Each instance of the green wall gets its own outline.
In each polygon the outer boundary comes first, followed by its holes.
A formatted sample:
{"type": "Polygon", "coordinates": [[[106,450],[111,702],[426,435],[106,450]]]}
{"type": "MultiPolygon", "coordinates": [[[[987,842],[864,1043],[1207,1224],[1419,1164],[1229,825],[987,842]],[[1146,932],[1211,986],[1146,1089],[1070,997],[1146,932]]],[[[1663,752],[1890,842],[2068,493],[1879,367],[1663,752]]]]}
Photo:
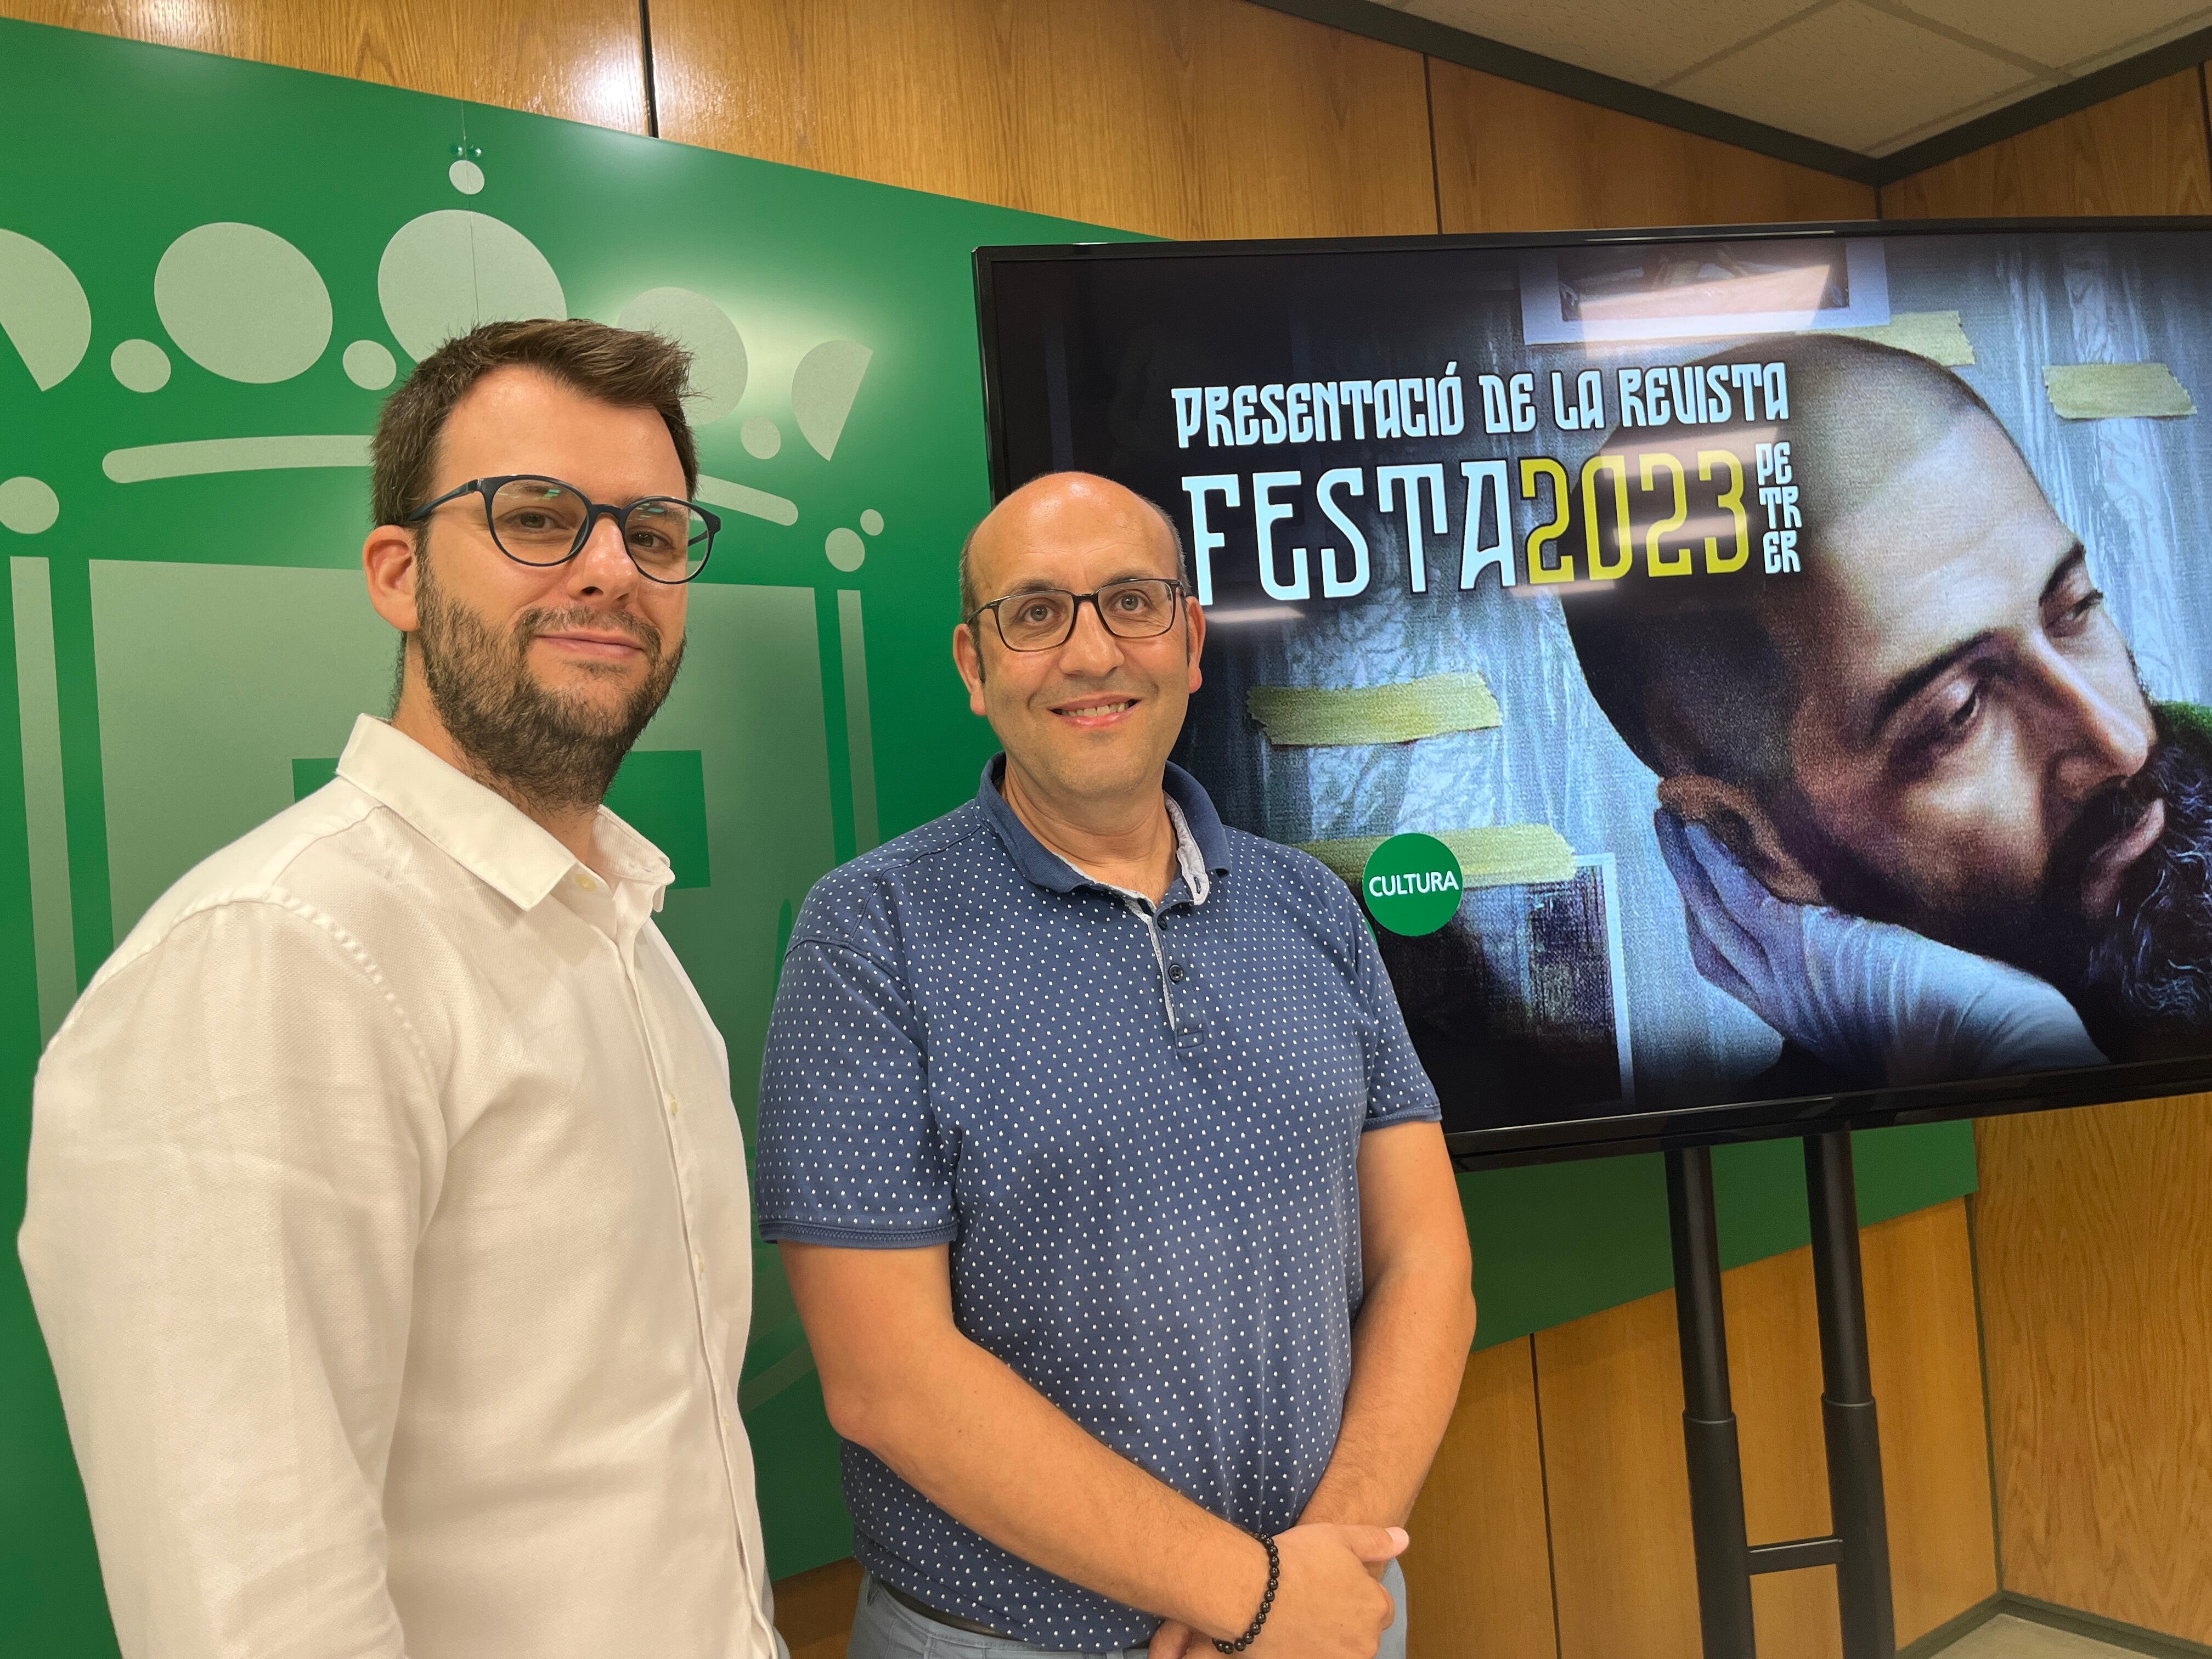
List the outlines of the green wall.
{"type": "MultiPolygon", "coordinates": [[[[617,805],[671,851],[679,878],[662,922],[729,1041],[738,1106],[750,1130],[757,1060],[782,941],[809,884],[833,864],[957,804],[990,747],[946,664],[954,547],[988,501],[968,252],[981,243],[1095,238],[1113,232],[346,81],[0,21],[0,538],[13,672],[0,676],[0,1224],[18,1223],[34,1058],[72,996],[155,896],[198,860],[325,779],[356,710],[385,706],[392,644],[360,591],[366,444],[384,388],[436,338],[483,318],[556,312],[676,329],[701,355],[702,494],[721,503],[728,527],[696,598],[684,678],[617,784],[617,805]]],[[[1651,1158],[1466,1177],[1487,1343],[1665,1287],[1664,1189],[1651,1158]]],[[[0,1285],[0,1651],[67,1656],[112,1652],[88,1528],[50,1372],[12,1249],[0,1285]]],[[[741,1402],[756,1445],[772,1571],[781,1576],[846,1554],[851,1545],[812,1364],[772,1251],[761,1247],[741,1402]]],[[[1806,1234],[1795,1146],[1723,1152],[1724,1242],[1731,1261],[1795,1246],[1806,1234]]],[[[1972,1140],[1960,1127],[1862,1138],[1867,1214],[1897,1214],[1972,1187],[1972,1140]]]]}

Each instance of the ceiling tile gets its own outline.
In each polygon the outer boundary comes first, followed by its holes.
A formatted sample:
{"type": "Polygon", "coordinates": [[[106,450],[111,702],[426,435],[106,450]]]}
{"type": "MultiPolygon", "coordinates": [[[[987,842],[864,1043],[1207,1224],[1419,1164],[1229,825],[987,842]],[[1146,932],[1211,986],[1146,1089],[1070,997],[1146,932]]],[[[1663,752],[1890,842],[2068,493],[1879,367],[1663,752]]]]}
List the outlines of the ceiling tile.
{"type": "Polygon", "coordinates": [[[1960,109],[1980,106],[2011,88],[2024,94],[2044,83],[2008,63],[1855,0],[1841,0],[1668,87],[1677,96],[1862,152],[1960,109]]]}
{"type": "MultiPolygon", "coordinates": [[[[2136,38],[2111,50],[2078,60],[2066,66],[2070,74],[2083,75],[2139,55],[2171,40],[2212,27],[2212,8],[2195,14],[2148,36],[2136,38]]],[[[2212,49],[2199,53],[2201,57],[2212,58],[2212,49]]]]}
{"type": "Polygon", "coordinates": [[[2212,21],[2212,7],[2197,0],[1904,0],[1905,8],[2014,52],[2076,72],[2145,49],[2212,21]]]}
{"type": "Polygon", "coordinates": [[[1622,79],[1652,87],[1808,9],[1810,0],[1391,0],[1399,9],[1465,31],[1622,79]]]}
{"type": "Polygon", "coordinates": [[[1947,111],[1918,126],[1899,131],[1870,146],[1867,153],[1879,157],[1887,156],[2008,106],[2040,88],[2010,88],[1979,103],[1947,111]]]}

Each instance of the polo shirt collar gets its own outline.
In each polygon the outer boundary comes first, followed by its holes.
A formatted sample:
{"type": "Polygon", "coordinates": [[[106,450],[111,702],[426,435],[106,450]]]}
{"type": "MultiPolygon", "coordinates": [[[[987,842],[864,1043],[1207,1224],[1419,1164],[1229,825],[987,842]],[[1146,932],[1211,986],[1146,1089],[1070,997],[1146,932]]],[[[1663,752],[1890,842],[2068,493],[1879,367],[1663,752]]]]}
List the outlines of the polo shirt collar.
{"type": "MultiPolygon", "coordinates": [[[[1077,870],[1037,840],[1006,803],[998,785],[1006,761],[1003,751],[985,763],[976,800],[1018,868],[1029,880],[1052,891],[1066,893],[1099,884],[1077,870]]],[[[1170,762],[1165,765],[1163,786],[1167,797],[1176,805],[1210,874],[1225,875],[1229,866],[1227,837],[1220,819],[1205,790],[1189,773],[1170,762]]]]}
{"type": "MultiPolygon", "coordinates": [[[[337,773],[388,808],[478,878],[525,911],[537,907],[580,862],[554,836],[495,792],[471,779],[385,721],[364,714],[358,717],[337,773]]],[[[639,883],[653,892],[653,908],[658,910],[673,872],[664,854],[602,805],[593,829],[597,848],[608,872],[617,880],[639,883]]]]}

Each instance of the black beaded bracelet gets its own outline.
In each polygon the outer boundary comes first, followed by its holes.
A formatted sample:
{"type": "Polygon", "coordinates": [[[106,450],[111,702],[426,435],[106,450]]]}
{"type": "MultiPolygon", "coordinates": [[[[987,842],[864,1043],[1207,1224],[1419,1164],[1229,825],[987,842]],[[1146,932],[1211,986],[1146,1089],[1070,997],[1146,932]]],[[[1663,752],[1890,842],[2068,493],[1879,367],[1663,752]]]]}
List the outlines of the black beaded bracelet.
{"type": "Polygon", "coordinates": [[[1255,1617],[1247,1630],[1231,1643],[1212,1638],[1212,1647],[1221,1654],[1242,1653],[1258,1638],[1267,1619],[1279,1587],[1280,1569],[1279,1555],[1273,1536],[1261,1534],[1258,1538],[1267,1552],[1268,1565],[1267,1583],[1255,1617]]]}

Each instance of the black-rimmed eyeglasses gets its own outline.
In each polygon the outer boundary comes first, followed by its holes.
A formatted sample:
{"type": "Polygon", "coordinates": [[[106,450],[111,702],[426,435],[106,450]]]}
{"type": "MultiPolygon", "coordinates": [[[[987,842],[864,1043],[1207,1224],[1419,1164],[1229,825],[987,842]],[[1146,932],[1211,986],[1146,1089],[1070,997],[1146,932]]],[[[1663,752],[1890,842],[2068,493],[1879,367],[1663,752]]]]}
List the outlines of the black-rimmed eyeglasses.
{"type": "Polygon", "coordinates": [[[620,506],[594,502],[572,484],[539,475],[510,475],[470,480],[410,514],[404,522],[418,523],[442,505],[470,495],[481,496],[493,541],[507,557],[524,565],[544,568],[564,563],[580,553],[601,516],[614,520],[626,550],[641,574],[655,581],[677,585],[694,579],[706,565],[720,517],[695,502],[675,497],[649,496],[620,506]]]}
{"type": "Polygon", "coordinates": [[[1180,608],[1178,601],[1186,590],[1180,580],[1143,578],[1114,582],[1085,594],[1042,587],[1006,595],[977,607],[966,620],[972,625],[984,612],[990,612],[1004,644],[1013,651],[1033,652],[1057,648],[1071,638],[1080,606],[1091,603],[1108,633],[1124,639],[1154,637],[1171,629],[1180,608]]]}

